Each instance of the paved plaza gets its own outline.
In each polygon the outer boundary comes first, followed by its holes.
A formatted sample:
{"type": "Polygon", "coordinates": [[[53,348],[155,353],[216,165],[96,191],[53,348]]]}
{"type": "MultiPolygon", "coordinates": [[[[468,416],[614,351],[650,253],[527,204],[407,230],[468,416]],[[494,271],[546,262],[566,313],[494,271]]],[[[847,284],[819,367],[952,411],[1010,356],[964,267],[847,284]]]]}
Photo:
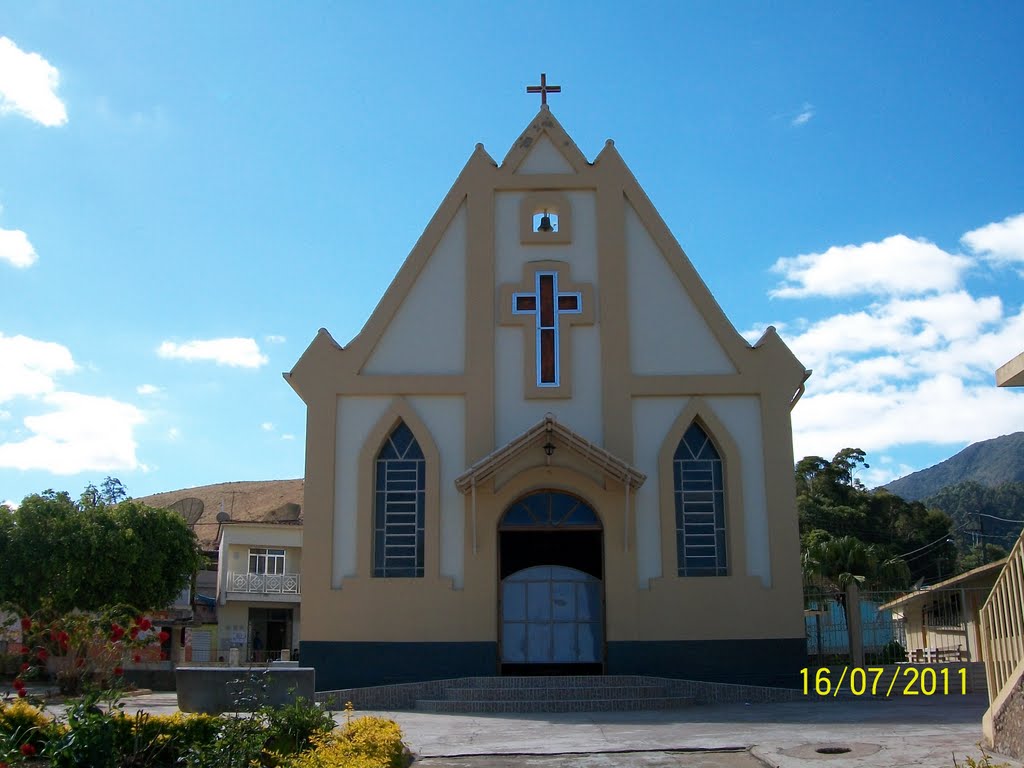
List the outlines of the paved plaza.
{"type": "MultiPolygon", "coordinates": [[[[980,759],[981,720],[988,703],[985,696],[963,696],[792,702],[777,704],[702,705],[675,711],[651,712],[521,715],[457,715],[410,712],[374,712],[397,720],[422,768],[603,768],[635,766],[646,768],[753,768],[765,764],[779,768],[854,768],[953,767],[953,754],[962,765],[967,755],[980,759]],[[850,749],[829,755],[817,749],[850,749]]],[[[155,693],[125,699],[126,711],[177,712],[174,693],[155,693]]],[[[1021,763],[999,758],[1013,768],[1024,768],[1021,763]]]]}

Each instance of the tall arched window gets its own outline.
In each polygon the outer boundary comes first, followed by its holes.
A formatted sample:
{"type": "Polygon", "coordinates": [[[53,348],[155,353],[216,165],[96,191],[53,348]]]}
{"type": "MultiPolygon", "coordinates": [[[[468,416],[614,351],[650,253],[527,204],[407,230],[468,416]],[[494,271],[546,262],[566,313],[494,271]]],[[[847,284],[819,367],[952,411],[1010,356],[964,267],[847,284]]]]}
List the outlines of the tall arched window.
{"type": "Polygon", "coordinates": [[[424,455],[412,432],[404,421],[400,421],[385,441],[375,461],[374,540],[373,575],[377,577],[424,577],[425,462],[424,455]]]}
{"type": "Polygon", "coordinates": [[[673,460],[676,537],[679,577],[728,575],[725,516],[723,469],[720,454],[703,428],[695,422],[690,425],[676,449],[673,460]]]}

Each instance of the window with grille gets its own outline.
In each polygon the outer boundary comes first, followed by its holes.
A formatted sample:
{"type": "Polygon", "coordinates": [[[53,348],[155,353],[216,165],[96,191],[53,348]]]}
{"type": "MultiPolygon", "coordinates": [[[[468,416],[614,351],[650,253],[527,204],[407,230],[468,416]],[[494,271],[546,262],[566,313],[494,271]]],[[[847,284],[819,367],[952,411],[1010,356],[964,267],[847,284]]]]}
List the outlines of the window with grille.
{"type": "Polygon", "coordinates": [[[674,493],[678,576],[728,576],[724,496],[723,469],[721,457],[707,433],[696,423],[692,423],[676,448],[673,460],[674,493]]]}
{"type": "Polygon", "coordinates": [[[963,628],[964,620],[961,609],[959,593],[952,592],[950,593],[940,593],[936,599],[924,605],[922,611],[924,625],[930,628],[945,628],[954,629],[963,628]]]}
{"type": "Polygon", "coordinates": [[[377,457],[375,465],[374,542],[373,576],[378,577],[423,577],[424,571],[425,462],[423,453],[411,430],[404,422],[400,422],[386,439],[377,457]]]}
{"type": "Polygon", "coordinates": [[[285,573],[285,549],[249,548],[249,572],[255,574],[281,575],[285,573]]]}

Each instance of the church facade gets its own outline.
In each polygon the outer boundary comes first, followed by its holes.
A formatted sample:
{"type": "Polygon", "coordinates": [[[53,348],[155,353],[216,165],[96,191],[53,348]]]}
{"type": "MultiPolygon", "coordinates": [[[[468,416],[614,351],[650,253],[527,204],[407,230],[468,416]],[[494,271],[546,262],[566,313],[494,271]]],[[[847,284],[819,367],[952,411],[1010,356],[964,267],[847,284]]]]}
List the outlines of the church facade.
{"type": "Polygon", "coordinates": [[[307,405],[301,659],[316,668],[318,689],[327,689],[476,675],[521,674],[644,674],[733,682],[790,683],[806,660],[790,415],[808,374],[773,330],[751,346],[733,328],[610,141],[592,162],[587,160],[545,105],[498,165],[479,144],[361,332],[343,348],[322,328],[286,378],[307,405]]]}

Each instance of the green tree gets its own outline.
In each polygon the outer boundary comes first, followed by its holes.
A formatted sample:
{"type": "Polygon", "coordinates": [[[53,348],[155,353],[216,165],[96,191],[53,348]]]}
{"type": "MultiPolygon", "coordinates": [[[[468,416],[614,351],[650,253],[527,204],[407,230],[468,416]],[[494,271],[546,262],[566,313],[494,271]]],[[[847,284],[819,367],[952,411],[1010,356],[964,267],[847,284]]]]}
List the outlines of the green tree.
{"type": "MultiPolygon", "coordinates": [[[[180,593],[203,562],[194,534],[180,516],[168,510],[155,509],[130,499],[110,504],[103,501],[106,488],[97,496],[87,488],[78,504],[65,492],[46,491],[26,497],[16,511],[0,506],[0,602],[11,602],[32,613],[45,605],[62,614],[75,609],[91,611],[113,604],[129,604],[143,611],[165,608],[180,593]]],[[[119,482],[112,489],[123,488],[119,482]]],[[[115,491],[109,498],[119,498],[115,491]]]]}
{"type": "Polygon", "coordinates": [[[805,549],[802,555],[802,569],[806,578],[819,584],[841,601],[841,597],[850,585],[855,583],[866,588],[883,589],[896,589],[908,586],[910,582],[910,571],[905,561],[897,557],[887,557],[883,549],[876,544],[867,544],[851,535],[837,538],[820,539],[805,549]]]}
{"type": "MultiPolygon", "coordinates": [[[[830,460],[819,456],[806,457],[796,464],[795,478],[802,548],[805,552],[813,542],[851,537],[873,548],[879,562],[885,562],[908,552],[907,564],[914,580],[922,578],[935,581],[954,574],[956,565],[956,548],[952,541],[946,541],[952,529],[952,521],[944,512],[930,509],[919,502],[909,502],[882,489],[868,490],[856,476],[859,469],[868,467],[865,452],[856,448],[844,448],[830,460]]],[[[895,584],[883,584],[883,588],[895,588],[895,584]]]]}

